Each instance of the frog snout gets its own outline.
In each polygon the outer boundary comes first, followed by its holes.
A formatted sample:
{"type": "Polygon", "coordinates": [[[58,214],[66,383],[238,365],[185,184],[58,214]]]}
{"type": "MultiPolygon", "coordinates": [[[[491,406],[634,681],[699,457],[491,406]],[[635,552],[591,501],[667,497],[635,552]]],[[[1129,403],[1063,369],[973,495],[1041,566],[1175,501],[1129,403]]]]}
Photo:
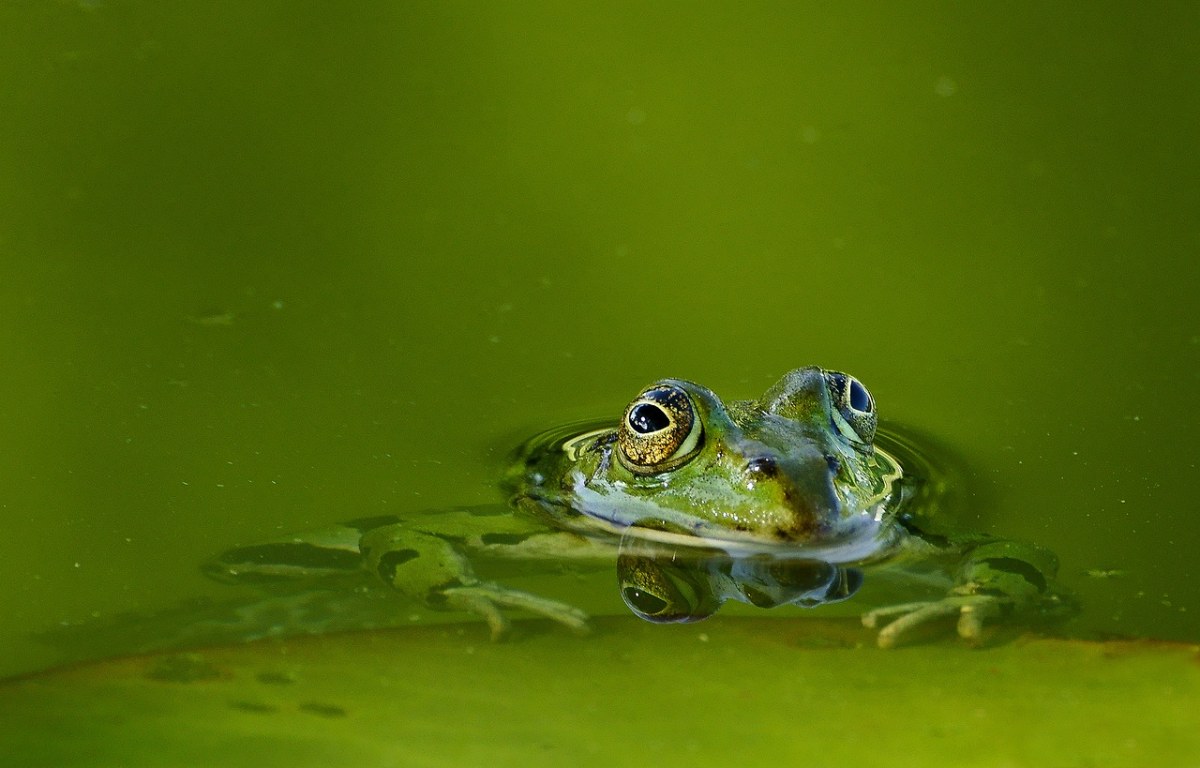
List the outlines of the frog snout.
{"type": "Polygon", "coordinates": [[[791,536],[821,527],[823,523],[838,516],[838,500],[833,485],[834,469],[823,456],[787,457],[765,454],[746,459],[744,477],[748,487],[753,488],[762,484],[770,484],[778,490],[778,503],[791,511],[791,536]]]}

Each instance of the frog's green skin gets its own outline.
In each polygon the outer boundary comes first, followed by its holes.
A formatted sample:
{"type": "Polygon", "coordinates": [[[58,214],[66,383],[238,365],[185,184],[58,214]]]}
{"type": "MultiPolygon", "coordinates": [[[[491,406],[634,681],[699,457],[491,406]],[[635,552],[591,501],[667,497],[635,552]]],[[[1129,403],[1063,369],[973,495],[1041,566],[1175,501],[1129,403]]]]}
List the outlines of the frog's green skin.
{"type": "Polygon", "coordinates": [[[586,631],[587,617],[573,607],[476,578],[470,563],[475,558],[543,559],[584,564],[616,563],[623,598],[635,614],[652,621],[691,621],[711,615],[727,598],[769,608],[784,603],[815,605],[850,598],[862,581],[864,568],[891,567],[944,575],[943,597],[872,610],[863,623],[878,630],[878,644],[888,648],[932,621],[956,617],[958,634],[971,645],[981,642],[985,620],[1016,613],[1031,618],[1060,612],[1064,604],[1053,584],[1056,559],[1042,548],[981,536],[931,536],[920,530],[915,502],[931,490],[901,463],[918,463],[897,444],[891,451],[877,444],[874,400],[860,382],[845,374],[808,366],[788,373],[759,399],[724,403],[707,388],[684,380],[665,379],[646,388],[628,406],[616,426],[558,429],[533,439],[520,449],[504,483],[518,512],[460,509],[352,521],[326,530],[232,550],[206,564],[206,573],[223,580],[258,581],[310,579],[323,582],[366,571],[391,587],[435,607],[469,611],[485,618],[496,638],[508,627],[502,608],[518,608],[551,618],[576,631],[586,631]]]}

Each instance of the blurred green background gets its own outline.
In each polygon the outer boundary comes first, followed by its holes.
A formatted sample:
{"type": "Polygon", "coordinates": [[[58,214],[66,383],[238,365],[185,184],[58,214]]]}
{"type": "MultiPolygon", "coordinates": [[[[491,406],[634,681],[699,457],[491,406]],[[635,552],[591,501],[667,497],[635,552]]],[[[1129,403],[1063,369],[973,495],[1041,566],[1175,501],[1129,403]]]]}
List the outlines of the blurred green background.
{"type": "Polygon", "coordinates": [[[213,590],[195,570],[203,558],[233,544],[353,517],[497,499],[493,481],[511,444],[561,420],[617,413],[642,384],[669,374],[703,382],[729,398],[757,395],[786,369],[812,363],[852,371],[872,388],[884,417],[935,435],[972,467],[969,525],[1040,542],[1060,553],[1064,581],[1086,601],[1077,631],[1198,641],[1196,417],[1188,401],[1199,380],[1200,4],[929,3],[875,4],[124,2],[0,3],[0,521],[3,525],[0,675],[54,663],[27,635],[62,622],[152,608],[213,590]]]}

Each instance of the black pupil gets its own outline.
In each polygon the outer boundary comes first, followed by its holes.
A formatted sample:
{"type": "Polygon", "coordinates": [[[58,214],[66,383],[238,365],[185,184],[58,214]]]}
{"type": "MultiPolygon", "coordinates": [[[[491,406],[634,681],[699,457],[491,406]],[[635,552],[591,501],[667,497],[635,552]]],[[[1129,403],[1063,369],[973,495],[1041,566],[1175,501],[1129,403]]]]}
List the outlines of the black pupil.
{"type": "Polygon", "coordinates": [[[666,601],[656,596],[642,590],[634,588],[625,588],[624,595],[629,604],[646,615],[656,615],[662,612],[668,605],[666,601]]]}
{"type": "Polygon", "coordinates": [[[652,404],[643,403],[634,407],[630,413],[628,420],[631,427],[640,434],[647,434],[660,431],[670,425],[670,420],[666,413],[659,407],[652,404]]]}
{"type": "Polygon", "coordinates": [[[849,402],[851,407],[856,410],[862,412],[869,412],[871,405],[871,400],[869,394],[863,386],[856,379],[851,379],[849,386],[849,402]]]}

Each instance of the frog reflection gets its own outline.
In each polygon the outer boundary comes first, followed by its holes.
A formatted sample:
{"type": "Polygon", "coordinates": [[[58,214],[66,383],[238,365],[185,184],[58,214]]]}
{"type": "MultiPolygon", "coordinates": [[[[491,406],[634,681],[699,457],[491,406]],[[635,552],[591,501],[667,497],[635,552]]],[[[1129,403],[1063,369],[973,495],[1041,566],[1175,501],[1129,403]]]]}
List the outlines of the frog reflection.
{"type": "Polygon", "coordinates": [[[845,568],[819,560],[783,557],[767,552],[735,554],[713,547],[674,544],[626,534],[621,540],[616,561],[617,578],[622,599],[634,615],[654,623],[679,623],[699,621],[711,617],[726,600],[734,600],[762,608],[773,608],[789,604],[809,608],[845,600],[857,592],[862,583],[862,572],[854,568],[845,568]]]}

